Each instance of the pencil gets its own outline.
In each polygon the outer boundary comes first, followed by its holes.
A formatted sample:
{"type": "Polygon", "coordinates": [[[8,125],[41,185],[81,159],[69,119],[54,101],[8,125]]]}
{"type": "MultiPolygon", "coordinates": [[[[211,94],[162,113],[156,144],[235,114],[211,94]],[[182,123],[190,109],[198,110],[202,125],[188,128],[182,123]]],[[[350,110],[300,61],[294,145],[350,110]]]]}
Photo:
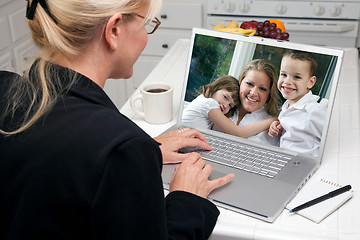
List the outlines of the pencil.
{"type": "Polygon", "coordinates": [[[306,208],[314,205],[321,202],[336,196],[350,190],[351,189],[351,185],[347,185],[343,187],[330,192],[324,195],[307,202],[290,210],[290,213],[296,212],[306,208]]]}

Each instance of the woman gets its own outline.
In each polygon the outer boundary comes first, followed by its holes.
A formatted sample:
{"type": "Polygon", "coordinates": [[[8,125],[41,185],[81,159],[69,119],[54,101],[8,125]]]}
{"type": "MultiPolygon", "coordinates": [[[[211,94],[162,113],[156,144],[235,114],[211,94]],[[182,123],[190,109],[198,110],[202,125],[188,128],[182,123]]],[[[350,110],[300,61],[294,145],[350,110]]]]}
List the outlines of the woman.
{"type": "Polygon", "coordinates": [[[0,72],[0,179],[3,183],[0,188],[0,195],[4,196],[0,201],[0,239],[183,239],[187,238],[204,239],[209,237],[219,213],[216,207],[205,199],[212,190],[229,182],[234,175],[229,175],[213,181],[208,180],[212,168],[196,153],[185,155],[178,154],[177,150],[186,146],[196,145],[211,149],[202,135],[195,130],[186,129],[181,132],[171,132],[153,139],[120,113],[102,89],[107,78],[131,78],[134,64],[146,45],[149,34],[155,31],[160,22],[153,18],[160,8],[161,0],[34,0],[28,2],[27,18],[35,43],[44,50],[43,54],[35,61],[26,75],[22,77],[8,72],[0,72]],[[184,161],[175,171],[168,196],[164,199],[161,177],[162,160],[166,162],[184,161]]]}
{"type": "Polygon", "coordinates": [[[233,116],[228,119],[224,118],[218,120],[213,128],[214,130],[223,131],[227,133],[235,135],[233,129],[229,129],[230,127],[234,128],[235,125],[240,129],[250,127],[249,134],[247,138],[256,141],[276,146],[279,144],[279,137],[274,138],[268,137],[267,130],[271,126],[267,123],[275,119],[279,112],[279,97],[276,86],[277,76],[276,72],[272,64],[264,60],[258,59],[250,62],[243,70],[239,77],[240,87],[239,94],[241,103],[233,116]],[[259,124],[263,124],[261,130],[254,134],[252,129],[259,124]],[[235,124],[228,124],[232,122],[235,124]]]}

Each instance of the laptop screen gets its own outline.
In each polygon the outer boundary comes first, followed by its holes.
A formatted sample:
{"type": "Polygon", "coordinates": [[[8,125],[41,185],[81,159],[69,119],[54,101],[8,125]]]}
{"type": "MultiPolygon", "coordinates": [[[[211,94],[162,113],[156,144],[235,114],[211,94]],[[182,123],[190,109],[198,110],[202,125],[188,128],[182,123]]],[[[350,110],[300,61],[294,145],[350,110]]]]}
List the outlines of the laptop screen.
{"type": "MultiPolygon", "coordinates": [[[[184,125],[213,132],[220,132],[230,135],[239,135],[214,123],[208,113],[217,106],[226,117],[239,127],[248,126],[252,124],[274,116],[278,117],[273,124],[280,131],[270,137],[268,128],[250,136],[241,137],[264,146],[272,146],[286,149],[296,153],[305,154],[317,159],[321,158],[328,129],[343,55],[342,50],[275,40],[203,29],[193,29],[193,33],[187,66],[187,81],[185,81],[182,111],[180,111],[179,119],[184,125]],[[218,99],[215,94],[220,88],[231,95],[224,96],[223,91],[221,96],[232,100],[225,103],[218,99]],[[234,95],[230,86],[235,79],[239,82],[238,86],[238,93],[234,95]],[[253,64],[260,66],[262,62],[262,69],[253,68],[253,64]],[[229,89],[218,84],[229,85],[229,89]],[[228,104],[229,109],[225,109],[228,104]]],[[[247,136],[246,128],[241,128],[247,136]]]]}

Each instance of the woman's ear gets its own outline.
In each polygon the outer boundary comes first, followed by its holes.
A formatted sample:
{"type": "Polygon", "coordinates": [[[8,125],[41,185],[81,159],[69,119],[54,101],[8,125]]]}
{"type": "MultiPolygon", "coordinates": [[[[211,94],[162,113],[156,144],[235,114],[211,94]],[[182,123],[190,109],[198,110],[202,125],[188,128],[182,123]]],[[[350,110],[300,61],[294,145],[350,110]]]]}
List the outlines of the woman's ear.
{"type": "Polygon", "coordinates": [[[123,17],[121,13],[117,13],[110,17],[105,27],[104,36],[105,34],[105,39],[108,45],[111,50],[115,50],[118,46],[118,38],[120,37],[121,33],[121,29],[120,27],[123,17]]]}

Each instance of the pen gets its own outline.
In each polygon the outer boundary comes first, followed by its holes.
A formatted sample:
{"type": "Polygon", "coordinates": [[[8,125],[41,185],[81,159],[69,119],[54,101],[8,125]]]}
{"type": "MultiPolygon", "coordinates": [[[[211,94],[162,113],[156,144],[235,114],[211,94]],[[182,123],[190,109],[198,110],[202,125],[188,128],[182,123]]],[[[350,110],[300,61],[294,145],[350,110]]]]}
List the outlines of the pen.
{"type": "Polygon", "coordinates": [[[345,186],[340,188],[336,190],[330,192],[324,195],[312,200],[305,203],[290,210],[290,213],[292,213],[303,209],[309,207],[326,200],[328,199],[336,196],[350,190],[351,189],[351,185],[347,185],[345,186]]]}

